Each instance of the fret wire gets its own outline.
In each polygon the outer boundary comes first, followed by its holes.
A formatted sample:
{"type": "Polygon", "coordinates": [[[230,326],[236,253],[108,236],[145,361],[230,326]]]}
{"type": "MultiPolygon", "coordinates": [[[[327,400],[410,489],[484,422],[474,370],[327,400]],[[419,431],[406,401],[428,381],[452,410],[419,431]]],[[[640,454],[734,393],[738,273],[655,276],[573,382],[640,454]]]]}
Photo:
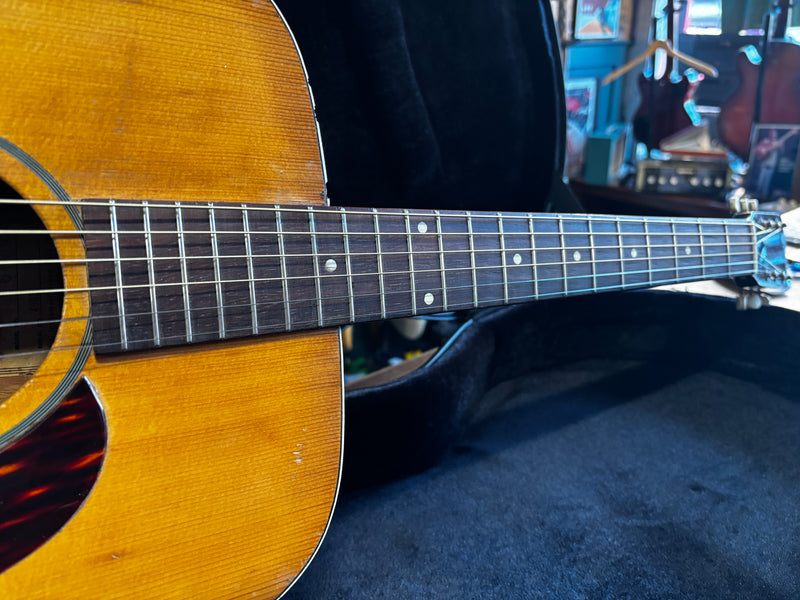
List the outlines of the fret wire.
{"type": "Polygon", "coordinates": [[[698,220],[697,224],[698,234],[700,241],[700,246],[699,248],[701,265],[701,272],[704,277],[706,274],[706,266],[704,258],[705,255],[704,250],[704,237],[702,231],[702,226],[698,220]]]}
{"type": "Polygon", "coordinates": [[[346,211],[342,208],[340,212],[341,216],[342,230],[345,254],[346,272],[346,277],[348,288],[350,318],[350,322],[356,322],[354,300],[353,283],[351,265],[351,256],[349,246],[349,237],[346,220],[346,211]]]}
{"type": "Polygon", "coordinates": [[[597,288],[597,279],[596,266],[597,262],[596,257],[596,247],[594,241],[594,235],[592,226],[592,222],[591,218],[588,222],[589,238],[589,250],[591,259],[592,279],[592,288],[595,289],[597,288]]]}
{"type": "Polygon", "coordinates": [[[121,258],[119,232],[116,204],[112,198],[108,204],[110,216],[110,224],[112,240],[112,249],[115,259],[114,263],[115,269],[115,277],[118,284],[116,291],[117,301],[120,313],[119,315],[121,346],[123,350],[127,350],[129,346],[127,331],[127,327],[124,300],[124,284],[122,278],[121,258]]]}
{"type": "Polygon", "coordinates": [[[559,214],[558,219],[558,228],[560,244],[561,244],[562,268],[564,279],[564,288],[563,292],[566,297],[568,291],[567,280],[567,269],[566,246],[566,242],[564,236],[563,226],[563,222],[561,217],[559,214]]]}
{"type": "Polygon", "coordinates": [[[224,299],[221,276],[221,271],[219,258],[219,254],[214,207],[213,203],[208,203],[209,208],[208,215],[211,234],[212,256],[212,260],[215,278],[215,288],[218,307],[218,313],[217,317],[219,336],[222,340],[226,338],[224,312],[224,299]]]}
{"type": "MultiPolygon", "coordinates": [[[[725,238],[726,254],[729,255],[731,254],[730,245],[730,236],[728,226],[729,225],[725,224],[723,226],[725,233],[725,238]]],[[[729,270],[730,272],[730,267],[729,270]]]]}
{"type": "Polygon", "coordinates": [[[412,315],[417,315],[417,303],[416,286],[414,270],[413,253],[410,224],[410,219],[408,209],[404,209],[406,234],[408,252],[409,272],[410,270],[409,276],[411,289],[412,309],[412,315]]]}
{"type": "Polygon", "coordinates": [[[617,248],[619,251],[619,257],[621,273],[621,288],[623,291],[626,287],[625,280],[625,263],[623,239],[621,232],[620,219],[616,216],[614,220],[615,225],[617,240],[618,243],[617,248]]]}
{"type": "Polygon", "coordinates": [[[438,243],[439,251],[440,272],[442,291],[443,312],[448,312],[446,277],[445,269],[446,269],[443,245],[441,219],[439,210],[435,210],[438,243]]]}
{"type": "Polygon", "coordinates": [[[758,252],[757,237],[756,228],[752,226],[751,231],[751,242],[753,250],[753,266],[754,272],[758,272],[758,252]]]}
{"type": "Polygon", "coordinates": [[[528,219],[528,226],[531,243],[531,268],[534,287],[534,297],[538,299],[539,297],[538,282],[538,267],[536,259],[535,234],[534,218],[531,214],[528,219]]]}
{"type": "Polygon", "coordinates": [[[156,290],[155,286],[156,282],[153,258],[154,255],[152,241],[150,213],[148,201],[143,201],[142,215],[145,232],[145,246],[146,252],[150,302],[153,309],[152,324],[153,334],[156,346],[161,346],[161,339],[158,315],[159,314],[156,290]]]}
{"type": "Polygon", "coordinates": [[[308,215],[309,230],[311,237],[312,251],[314,266],[314,270],[315,288],[317,296],[317,319],[319,327],[323,327],[322,300],[322,295],[319,265],[319,256],[316,236],[316,232],[313,212],[309,206],[308,215]]]}
{"type": "MultiPolygon", "coordinates": [[[[37,293],[45,293],[86,292],[118,289],[117,286],[95,286],[97,287],[73,288],[61,288],[0,292],[0,296],[26,295],[37,293]]],[[[267,282],[308,279],[307,275],[282,278],[258,278],[257,282],[267,282]]],[[[535,265],[524,263],[517,266],[522,267],[539,266],[543,267],[552,266],[560,266],[562,261],[547,263],[543,263],[535,265]]],[[[203,285],[214,284],[214,281],[192,281],[185,285],[203,285]]],[[[134,289],[147,287],[148,283],[123,286],[127,289],[134,289]]],[[[248,279],[222,280],[222,283],[245,283],[248,279]]],[[[594,261],[598,264],[603,263],[615,263],[620,261],[613,259],[603,259],[594,261]]],[[[385,275],[406,275],[410,271],[394,271],[385,273],[385,275]]],[[[184,284],[168,283],[156,284],[156,287],[166,287],[184,284]]],[[[476,267],[476,270],[491,269],[498,268],[490,265],[476,267]]],[[[376,273],[356,273],[352,276],[374,276],[376,273]]],[[[470,266],[450,269],[452,271],[462,271],[469,270],[470,266]]],[[[438,272],[438,269],[425,269],[417,273],[425,273],[438,272]]],[[[725,253],[709,255],[707,257],[727,257],[725,253]]],[[[624,271],[617,273],[605,273],[604,276],[621,275],[624,271]]],[[[695,265],[680,268],[697,269],[695,265]]],[[[677,254],[662,258],[678,258],[677,254]]],[[[332,275],[325,276],[331,278],[345,275],[332,275]]],[[[646,271],[637,271],[630,274],[644,273],[646,271]]],[[[752,260],[748,259],[747,264],[752,265],[752,260]]],[[[740,262],[732,264],[746,264],[740,262]]],[[[751,273],[757,272],[751,269],[751,273]]],[[[560,280],[560,277],[553,280],[560,280]]]]}
{"type": "Polygon", "coordinates": [[[676,234],[675,222],[674,218],[670,218],[670,227],[671,235],[673,242],[674,254],[673,258],[675,266],[676,272],[679,267],[678,250],[678,246],[676,234]]]}
{"type": "Polygon", "coordinates": [[[286,259],[281,214],[281,210],[275,211],[276,225],[276,230],[278,241],[280,260],[280,265],[282,286],[284,307],[284,318],[287,331],[291,331],[292,327],[291,322],[291,316],[289,300],[289,294],[287,274],[286,259]]]}
{"type": "Polygon", "coordinates": [[[182,209],[181,203],[176,203],[176,227],[178,235],[178,243],[181,272],[181,283],[184,307],[184,313],[187,342],[193,342],[193,333],[191,315],[188,268],[187,258],[183,228],[182,209]]]}
{"type": "Polygon", "coordinates": [[[248,211],[246,205],[242,204],[242,222],[245,244],[247,262],[248,284],[250,298],[251,312],[251,323],[253,335],[257,335],[260,332],[257,305],[257,300],[255,284],[255,271],[253,262],[253,258],[251,234],[248,211]]]}
{"type": "Polygon", "coordinates": [[[650,236],[647,221],[644,221],[645,237],[645,248],[648,270],[648,282],[652,281],[652,258],[651,256],[652,252],[650,244],[650,236]]]}
{"type": "Polygon", "coordinates": [[[467,211],[466,214],[467,218],[469,247],[473,289],[473,304],[476,309],[479,303],[478,300],[478,294],[477,279],[475,255],[473,240],[472,216],[471,211],[467,211]]]}
{"type": "Polygon", "coordinates": [[[386,318],[385,294],[384,285],[383,260],[383,256],[381,250],[381,246],[379,222],[377,209],[373,208],[372,210],[373,220],[373,226],[375,237],[379,283],[381,311],[382,318],[386,318]]]}
{"type": "Polygon", "coordinates": [[[504,231],[503,226],[503,220],[502,216],[498,216],[497,221],[500,243],[501,247],[502,265],[503,285],[504,303],[508,304],[509,300],[508,287],[507,262],[504,231]]]}

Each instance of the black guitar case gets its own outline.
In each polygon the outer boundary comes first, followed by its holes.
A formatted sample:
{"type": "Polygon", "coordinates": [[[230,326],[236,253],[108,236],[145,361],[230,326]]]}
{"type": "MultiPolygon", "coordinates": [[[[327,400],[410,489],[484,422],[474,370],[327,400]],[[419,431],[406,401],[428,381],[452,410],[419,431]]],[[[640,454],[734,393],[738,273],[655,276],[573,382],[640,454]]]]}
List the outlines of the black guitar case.
{"type": "MultiPolygon", "coordinates": [[[[788,598],[800,596],[800,420],[795,370],[797,314],[777,308],[739,314],[731,301],[641,291],[557,300],[456,316],[461,326],[423,366],[396,379],[347,393],[343,489],[331,527],[316,558],[286,598],[788,598]]],[[[339,0],[287,0],[279,4],[303,54],[316,102],[332,203],[348,206],[566,212],[580,210],[562,181],[565,129],[563,80],[557,35],[547,0],[339,0]]]]}

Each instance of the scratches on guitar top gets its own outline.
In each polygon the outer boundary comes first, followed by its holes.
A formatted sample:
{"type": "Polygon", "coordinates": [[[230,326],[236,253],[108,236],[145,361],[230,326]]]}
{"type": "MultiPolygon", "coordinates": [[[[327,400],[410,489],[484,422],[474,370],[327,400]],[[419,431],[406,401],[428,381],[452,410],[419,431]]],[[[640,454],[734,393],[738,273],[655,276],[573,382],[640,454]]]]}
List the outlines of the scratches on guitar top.
{"type": "Polygon", "coordinates": [[[106,442],[106,430],[103,415],[89,385],[83,379],[73,389],[53,413],[26,436],[0,452],[0,573],[37,549],[61,529],[77,511],[90,492],[97,478],[104,457],[106,442]]]}

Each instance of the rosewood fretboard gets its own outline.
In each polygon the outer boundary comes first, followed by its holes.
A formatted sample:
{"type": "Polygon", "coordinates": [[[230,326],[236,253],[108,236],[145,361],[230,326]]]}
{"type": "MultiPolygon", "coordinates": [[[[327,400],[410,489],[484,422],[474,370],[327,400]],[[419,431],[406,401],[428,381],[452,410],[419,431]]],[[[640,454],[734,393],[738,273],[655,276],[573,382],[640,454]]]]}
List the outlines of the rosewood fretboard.
{"type": "Polygon", "coordinates": [[[96,352],[113,352],[339,325],[356,322],[514,303],[545,298],[752,274],[756,269],[754,224],[738,219],[725,220],[407,210],[383,210],[124,201],[89,201],[83,206],[96,352]]]}

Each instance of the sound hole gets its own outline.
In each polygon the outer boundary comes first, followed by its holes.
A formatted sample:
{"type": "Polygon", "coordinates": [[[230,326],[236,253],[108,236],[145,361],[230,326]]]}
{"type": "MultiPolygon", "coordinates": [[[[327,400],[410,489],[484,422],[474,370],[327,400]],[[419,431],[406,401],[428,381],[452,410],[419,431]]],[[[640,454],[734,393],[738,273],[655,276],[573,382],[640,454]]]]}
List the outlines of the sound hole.
{"type": "MultiPolygon", "coordinates": [[[[33,375],[52,344],[59,326],[64,293],[44,291],[64,288],[60,266],[53,260],[58,258],[55,247],[49,235],[26,233],[37,230],[44,231],[45,227],[32,208],[24,205],[2,203],[0,207],[0,228],[11,232],[0,235],[0,296],[0,404],[33,375]],[[23,293],[38,290],[42,292],[23,293]]],[[[12,199],[21,197],[9,186],[0,180],[0,198],[12,199]]]]}

